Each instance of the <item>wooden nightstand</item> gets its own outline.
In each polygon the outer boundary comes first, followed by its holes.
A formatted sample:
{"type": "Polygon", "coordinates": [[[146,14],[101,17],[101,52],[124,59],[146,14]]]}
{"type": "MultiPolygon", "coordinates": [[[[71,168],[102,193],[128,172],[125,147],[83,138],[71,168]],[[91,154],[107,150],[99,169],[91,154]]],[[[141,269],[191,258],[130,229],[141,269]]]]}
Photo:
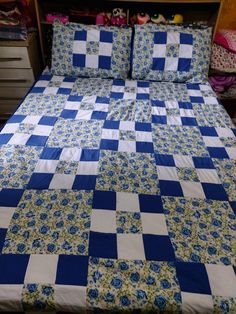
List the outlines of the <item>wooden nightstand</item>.
{"type": "Polygon", "coordinates": [[[30,33],[26,41],[10,41],[0,40],[0,125],[5,123],[8,118],[14,113],[20,101],[26,94],[41,71],[41,63],[36,33],[30,33]]]}

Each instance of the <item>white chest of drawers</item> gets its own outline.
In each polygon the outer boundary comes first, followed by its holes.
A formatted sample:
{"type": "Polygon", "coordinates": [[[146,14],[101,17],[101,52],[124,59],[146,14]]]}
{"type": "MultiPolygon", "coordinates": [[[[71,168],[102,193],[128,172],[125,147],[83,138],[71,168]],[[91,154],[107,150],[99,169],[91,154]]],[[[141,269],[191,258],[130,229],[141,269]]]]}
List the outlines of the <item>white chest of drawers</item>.
{"type": "Polygon", "coordinates": [[[20,101],[26,94],[39,74],[41,69],[41,62],[38,47],[36,35],[35,33],[30,33],[26,41],[9,41],[1,40],[0,43],[0,123],[4,123],[16,109],[20,101]]]}

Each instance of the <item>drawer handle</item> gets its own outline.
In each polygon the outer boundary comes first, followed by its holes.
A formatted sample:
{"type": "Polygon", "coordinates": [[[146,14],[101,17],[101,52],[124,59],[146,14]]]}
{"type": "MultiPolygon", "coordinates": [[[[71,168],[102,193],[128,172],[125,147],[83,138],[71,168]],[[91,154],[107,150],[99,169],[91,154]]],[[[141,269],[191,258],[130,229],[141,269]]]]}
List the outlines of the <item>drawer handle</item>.
{"type": "Polygon", "coordinates": [[[0,62],[8,62],[12,61],[12,62],[16,61],[20,61],[23,59],[19,57],[14,57],[16,58],[0,58],[0,62]]]}
{"type": "Polygon", "coordinates": [[[27,82],[27,79],[22,79],[8,78],[0,78],[0,83],[8,82],[17,83],[22,83],[27,82]]]}

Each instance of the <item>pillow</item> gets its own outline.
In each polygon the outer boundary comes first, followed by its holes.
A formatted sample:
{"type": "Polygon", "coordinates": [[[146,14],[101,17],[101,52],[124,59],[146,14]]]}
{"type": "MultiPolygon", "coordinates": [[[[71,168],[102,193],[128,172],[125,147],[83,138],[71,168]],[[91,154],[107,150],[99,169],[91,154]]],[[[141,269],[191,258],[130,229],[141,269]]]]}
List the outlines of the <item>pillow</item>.
{"type": "Polygon", "coordinates": [[[148,24],[144,25],[135,25],[135,30],[133,54],[132,75],[132,79],[142,79],[158,81],[183,82],[200,83],[207,80],[210,61],[211,45],[211,28],[201,29],[193,29],[170,25],[163,25],[148,24]]]}
{"type": "Polygon", "coordinates": [[[214,42],[230,51],[234,53],[236,53],[236,30],[230,30],[222,29],[222,30],[216,33],[215,37],[214,42]]]}
{"type": "Polygon", "coordinates": [[[126,79],[128,75],[130,66],[131,35],[132,29],[128,28],[109,27],[92,25],[85,25],[73,23],[63,24],[56,20],[53,25],[52,65],[51,70],[54,75],[67,75],[91,77],[126,79]]]}

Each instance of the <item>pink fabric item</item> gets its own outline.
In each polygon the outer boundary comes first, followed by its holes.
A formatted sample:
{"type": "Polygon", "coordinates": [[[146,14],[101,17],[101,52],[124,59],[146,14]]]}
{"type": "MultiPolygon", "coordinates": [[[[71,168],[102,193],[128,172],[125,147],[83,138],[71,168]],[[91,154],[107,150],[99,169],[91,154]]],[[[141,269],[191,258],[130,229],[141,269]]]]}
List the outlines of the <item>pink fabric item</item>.
{"type": "Polygon", "coordinates": [[[211,68],[216,70],[229,73],[233,73],[236,72],[236,53],[233,53],[229,51],[225,48],[219,45],[214,43],[212,47],[211,62],[211,68]]]}
{"type": "Polygon", "coordinates": [[[229,30],[223,29],[216,33],[215,37],[214,42],[220,45],[230,51],[236,53],[236,30],[229,30]]]}
{"type": "Polygon", "coordinates": [[[230,86],[234,85],[234,84],[236,81],[236,76],[211,76],[210,78],[209,76],[209,81],[214,91],[218,93],[222,93],[226,91],[230,86]]]}

